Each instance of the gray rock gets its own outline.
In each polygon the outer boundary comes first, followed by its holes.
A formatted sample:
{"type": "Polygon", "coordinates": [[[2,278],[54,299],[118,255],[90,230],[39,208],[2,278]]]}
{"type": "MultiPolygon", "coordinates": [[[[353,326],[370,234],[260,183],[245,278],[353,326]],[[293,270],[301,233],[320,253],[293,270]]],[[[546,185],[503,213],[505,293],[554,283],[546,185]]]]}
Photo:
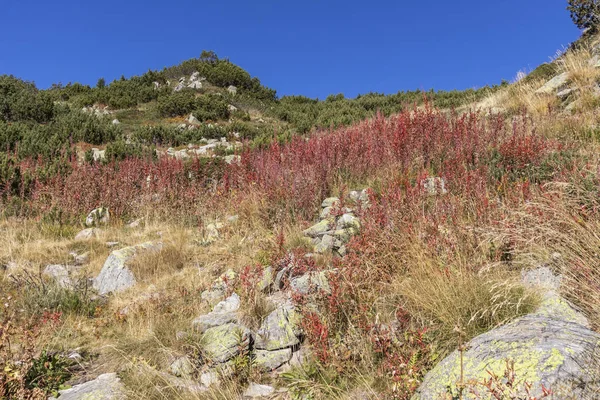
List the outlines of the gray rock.
{"type": "Polygon", "coordinates": [[[445,179],[440,177],[430,177],[421,181],[421,185],[425,192],[430,196],[443,195],[447,194],[446,183],[445,179]]]}
{"type": "Polygon", "coordinates": [[[59,391],[60,400],[124,400],[126,397],[125,392],[125,388],[115,373],[102,374],[94,380],[75,386],[71,388],[59,391]]]}
{"type": "Polygon", "coordinates": [[[228,93],[232,95],[236,95],[237,93],[237,87],[232,85],[230,85],[227,89],[228,93]]]}
{"type": "Polygon", "coordinates": [[[237,155],[228,155],[223,158],[226,163],[229,164],[239,163],[241,160],[241,156],[237,155]]]}
{"type": "Polygon", "coordinates": [[[238,355],[242,351],[248,350],[249,344],[250,336],[250,331],[246,328],[237,324],[231,323],[208,329],[201,337],[201,346],[204,357],[213,362],[223,363],[238,355]]]}
{"type": "Polygon", "coordinates": [[[557,91],[561,89],[568,81],[568,74],[569,73],[565,72],[553,78],[536,91],[536,93],[541,94],[553,94],[557,91]]]}
{"type": "Polygon", "coordinates": [[[113,119],[112,122],[113,125],[119,125],[120,123],[121,122],[117,119],[113,119]]]}
{"type": "Polygon", "coordinates": [[[294,346],[300,343],[298,337],[300,334],[300,317],[291,302],[286,302],[278,305],[276,309],[268,315],[257,332],[255,339],[255,348],[261,350],[267,350],[271,351],[276,350],[283,349],[294,346]]]}
{"type": "Polygon", "coordinates": [[[238,111],[238,108],[235,106],[230,104],[229,106],[228,104],[228,110],[233,113],[234,112],[238,111]]]}
{"type": "Polygon", "coordinates": [[[220,382],[220,376],[219,372],[215,369],[211,369],[201,374],[200,378],[201,384],[207,387],[213,386],[214,385],[218,385],[220,382]]]}
{"type": "Polygon", "coordinates": [[[322,201],[321,208],[332,207],[335,205],[339,205],[340,201],[341,200],[337,197],[329,197],[322,201]]]}
{"type": "Polygon", "coordinates": [[[193,124],[200,124],[200,121],[192,114],[190,114],[187,120],[188,123],[193,124]]]}
{"type": "Polygon", "coordinates": [[[100,236],[98,235],[102,232],[100,229],[96,228],[88,228],[81,231],[76,235],[74,239],[77,240],[87,240],[100,236]]]}
{"type": "Polygon", "coordinates": [[[193,373],[195,369],[194,366],[187,356],[178,358],[170,365],[169,370],[170,373],[178,377],[190,377],[193,373]]]}
{"type": "Polygon", "coordinates": [[[179,83],[173,90],[175,91],[173,92],[178,92],[182,91],[185,87],[184,83],[179,83]]]}
{"type": "MultiPolygon", "coordinates": [[[[572,308],[570,304],[559,296],[554,289],[546,291],[541,307],[535,312],[477,337],[469,342],[463,355],[464,382],[480,382],[490,377],[490,373],[503,377],[507,367],[507,361],[514,362],[514,371],[517,384],[515,388],[520,396],[525,396],[525,383],[531,385],[531,396],[541,396],[544,387],[552,390],[554,398],[593,398],[593,393],[597,394],[600,389],[600,381],[598,360],[600,356],[600,335],[590,330],[586,318],[572,308]]],[[[458,394],[457,384],[460,380],[461,372],[460,352],[455,351],[426,375],[414,399],[438,398],[447,393],[458,394]]],[[[557,281],[549,275],[546,267],[541,269],[524,273],[524,282],[533,282],[541,288],[557,287],[557,281]]],[[[481,386],[475,386],[464,395],[464,399],[487,398],[482,396],[488,392],[481,386]]]]}
{"type": "Polygon", "coordinates": [[[323,236],[321,240],[314,248],[315,253],[322,254],[328,253],[329,252],[333,250],[334,246],[334,241],[335,241],[334,237],[327,234],[323,236]]]}
{"type": "Polygon", "coordinates": [[[349,194],[349,198],[353,201],[357,203],[361,202],[362,203],[368,203],[369,199],[368,193],[368,189],[364,189],[360,191],[351,191],[349,194]]]}
{"type": "Polygon", "coordinates": [[[326,232],[327,232],[331,229],[332,225],[333,224],[329,221],[327,220],[323,220],[318,223],[303,231],[303,235],[314,238],[321,236],[326,232]]]}
{"type": "Polygon", "coordinates": [[[290,281],[290,285],[291,289],[301,294],[308,294],[314,290],[319,291],[323,291],[329,294],[331,291],[328,280],[326,271],[321,271],[319,272],[310,272],[303,275],[299,277],[294,278],[290,281]]]}
{"type": "Polygon", "coordinates": [[[100,207],[91,211],[88,215],[85,221],[86,226],[91,227],[101,225],[105,225],[109,222],[110,218],[110,214],[108,208],[104,207],[100,207]]]}
{"type": "Polygon", "coordinates": [[[198,81],[194,81],[187,85],[189,86],[186,87],[197,90],[202,89],[203,85],[202,82],[198,81]]]}
{"type": "Polygon", "coordinates": [[[143,222],[144,218],[139,218],[135,220],[126,225],[126,227],[131,229],[136,228],[138,228],[141,224],[143,222]]]}
{"type": "Polygon", "coordinates": [[[244,398],[252,399],[257,398],[266,397],[270,396],[274,394],[275,390],[272,386],[265,385],[261,385],[256,383],[251,383],[243,395],[244,398]]]}
{"type": "Polygon", "coordinates": [[[63,288],[71,288],[73,285],[70,275],[68,267],[61,265],[49,265],[44,268],[43,275],[50,277],[56,284],[63,288]]]}
{"type": "Polygon", "coordinates": [[[358,230],[360,229],[360,222],[358,218],[351,214],[343,214],[337,221],[336,227],[336,231],[351,228],[358,230]]]}
{"type": "Polygon", "coordinates": [[[332,216],[333,207],[327,207],[323,208],[320,214],[320,219],[323,220],[328,218],[332,216]]]}
{"type": "Polygon", "coordinates": [[[193,328],[198,332],[203,333],[211,328],[234,322],[238,322],[238,317],[236,313],[240,307],[240,299],[238,295],[234,293],[234,294],[217,304],[209,314],[203,315],[195,319],[192,323],[193,328]]]}
{"type": "Polygon", "coordinates": [[[94,281],[93,286],[101,296],[109,293],[123,291],[135,285],[136,280],[132,272],[127,268],[126,264],[134,258],[138,253],[149,251],[160,251],[162,248],[162,243],[157,243],[147,242],[142,244],[113,251],[106,260],[102,269],[98,276],[94,281]]]}
{"type": "Polygon", "coordinates": [[[272,351],[264,350],[256,350],[254,363],[256,367],[263,371],[269,372],[274,370],[286,363],[291,359],[292,355],[292,348],[287,348],[285,349],[272,351]]]}

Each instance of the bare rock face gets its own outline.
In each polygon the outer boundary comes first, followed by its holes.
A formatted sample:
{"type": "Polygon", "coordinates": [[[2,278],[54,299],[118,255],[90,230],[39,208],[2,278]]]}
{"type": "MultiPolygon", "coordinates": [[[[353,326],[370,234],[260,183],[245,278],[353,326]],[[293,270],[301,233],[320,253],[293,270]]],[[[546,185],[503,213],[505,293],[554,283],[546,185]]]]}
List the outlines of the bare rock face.
{"type": "Polygon", "coordinates": [[[158,251],[162,249],[162,243],[157,243],[147,242],[134,246],[126,247],[122,249],[113,251],[107,259],[99,275],[94,280],[93,287],[102,295],[125,290],[136,284],[136,280],[131,270],[127,268],[127,263],[133,259],[138,254],[145,251],[158,251]]]}
{"type": "MultiPolygon", "coordinates": [[[[514,363],[514,372],[516,379],[516,390],[524,397],[526,385],[531,385],[530,392],[532,396],[541,396],[544,388],[552,390],[553,398],[570,399],[591,399],[600,389],[600,335],[590,330],[586,318],[572,307],[567,301],[560,297],[556,290],[560,283],[560,279],[552,274],[547,267],[522,274],[525,285],[537,286],[545,291],[541,307],[535,312],[477,337],[469,342],[463,355],[463,382],[469,390],[463,391],[463,399],[484,399],[491,398],[489,393],[480,383],[489,378],[493,374],[502,379],[510,363],[514,363]]],[[[459,351],[455,351],[427,374],[414,399],[431,399],[458,395],[461,372],[461,359],[459,351]]]]}
{"type": "MultiPolygon", "coordinates": [[[[124,385],[121,382],[115,373],[102,374],[94,380],[75,386],[71,388],[59,391],[59,396],[60,400],[80,400],[84,399],[103,400],[125,400],[126,398],[124,385]]],[[[53,397],[48,400],[55,400],[53,397]]]]}

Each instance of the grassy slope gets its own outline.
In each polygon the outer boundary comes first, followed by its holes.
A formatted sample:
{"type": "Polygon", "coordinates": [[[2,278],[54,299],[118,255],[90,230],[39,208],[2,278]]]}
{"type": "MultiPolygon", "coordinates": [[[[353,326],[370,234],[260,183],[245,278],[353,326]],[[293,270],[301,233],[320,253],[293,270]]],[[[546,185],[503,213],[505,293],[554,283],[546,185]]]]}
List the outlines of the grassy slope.
{"type": "MultiPolygon", "coordinates": [[[[534,308],[537,297],[517,286],[518,268],[531,266],[557,251],[561,253],[569,298],[585,309],[596,327],[600,324],[597,290],[600,278],[595,268],[596,228],[600,223],[596,193],[598,160],[596,139],[597,107],[590,84],[598,78],[597,70],[586,65],[590,50],[583,48],[562,58],[556,68],[567,73],[578,90],[579,107],[566,114],[554,97],[534,93],[547,77],[533,77],[499,91],[482,104],[505,108],[509,116],[527,116],[518,121],[469,115],[456,117],[426,109],[403,113],[388,120],[382,117],[318,137],[248,154],[248,169],[240,171],[230,192],[218,190],[206,196],[195,187],[169,185],[177,175],[167,175],[162,183],[131,198],[140,198],[153,191],[167,194],[163,202],[143,204],[122,215],[146,217],[145,227],[133,230],[123,227],[119,214],[99,238],[84,243],[71,240],[79,226],[24,220],[4,220],[0,226],[0,262],[15,262],[32,275],[20,275],[17,286],[7,274],[2,275],[2,302],[8,304],[0,313],[0,320],[13,324],[8,332],[13,343],[32,335],[31,357],[39,357],[39,349],[62,352],[77,348],[85,357],[84,367],[77,375],[92,375],[122,369],[133,398],[198,398],[190,393],[177,394],[139,364],[165,369],[173,355],[194,354],[194,341],[177,341],[175,333],[188,330],[191,319],[209,310],[198,294],[228,267],[241,272],[245,267],[270,264],[277,267],[287,251],[308,251],[299,234],[312,220],[322,197],[343,193],[349,187],[372,187],[375,191],[373,210],[363,216],[364,228],[345,262],[334,264],[344,272],[333,294],[320,303],[320,318],[307,320],[305,346],[312,345],[316,359],[309,369],[295,370],[278,381],[239,362],[236,378],[201,398],[232,398],[249,381],[271,382],[319,398],[355,398],[360,395],[376,398],[409,398],[425,371],[460,342],[534,308]],[[39,270],[48,264],[68,262],[69,251],[90,252],[90,261],[81,276],[96,276],[108,254],[107,241],[134,244],[160,237],[166,244],[165,250],[136,265],[141,282],[134,289],[97,305],[83,290],[76,299],[38,279],[39,270]],[[221,240],[207,246],[202,245],[207,223],[233,214],[240,215],[239,225],[223,229],[221,240]],[[450,195],[432,198],[420,195],[420,178],[440,174],[448,179],[450,195]],[[185,198],[183,203],[171,200],[170,193],[185,198]],[[148,302],[148,293],[158,293],[158,297],[148,302]]],[[[124,187],[130,174],[113,183],[84,169],[72,187],[86,179],[100,183],[89,188],[100,199],[114,199],[105,194],[124,187]]],[[[126,129],[151,122],[165,123],[147,111],[131,109],[117,112],[126,129]]],[[[238,286],[250,321],[260,319],[264,311],[262,295],[238,286]]],[[[22,347],[0,347],[0,358],[23,357],[22,347]]],[[[58,203],[72,194],[48,187],[51,198],[58,203]]],[[[333,261],[319,258],[316,268],[327,269],[333,261]]],[[[4,374],[17,385],[20,377],[4,374]]],[[[152,110],[151,102],[136,108],[152,110]]],[[[0,333],[0,344],[7,341],[6,333],[0,333]]],[[[253,120],[266,116],[258,109],[253,120]]]]}

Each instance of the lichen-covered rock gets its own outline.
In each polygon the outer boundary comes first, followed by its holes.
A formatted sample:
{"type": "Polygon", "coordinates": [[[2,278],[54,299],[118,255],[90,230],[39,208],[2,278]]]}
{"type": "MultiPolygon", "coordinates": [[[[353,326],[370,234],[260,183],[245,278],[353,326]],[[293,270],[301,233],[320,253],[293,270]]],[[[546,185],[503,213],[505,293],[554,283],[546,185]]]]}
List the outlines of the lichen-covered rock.
{"type": "Polygon", "coordinates": [[[340,204],[340,199],[337,197],[331,197],[324,199],[321,205],[322,208],[333,207],[340,204]]]}
{"type": "Polygon", "coordinates": [[[104,207],[100,207],[91,211],[88,215],[85,222],[86,226],[91,227],[101,225],[99,224],[105,225],[109,222],[110,218],[110,214],[108,208],[104,207]]]}
{"type": "Polygon", "coordinates": [[[243,397],[247,399],[251,399],[272,396],[276,390],[271,386],[258,384],[252,382],[245,392],[244,391],[243,397]]]}
{"type": "Polygon", "coordinates": [[[319,254],[324,254],[333,250],[335,241],[334,237],[327,234],[325,234],[314,248],[314,251],[319,254]]]}
{"type": "MultiPolygon", "coordinates": [[[[94,380],[78,385],[71,388],[59,391],[59,396],[60,400],[124,400],[126,397],[125,392],[125,388],[115,373],[102,374],[94,380]]],[[[53,397],[48,400],[54,399],[53,397]]]]}
{"type": "Polygon", "coordinates": [[[236,280],[237,274],[232,269],[228,269],[225,273],[221,274],[213,283],[210,289],[203,291],[201,295],[202,299],[212,305],[217,303],[221,301],[225,296],[228,288],[232,281],[236,280]]]}
{"type": "Polygon", "coordinates": [[[136,280],[132,272],[128,269],[126,264],[134,258],[138,253],[149,251],[159,251],[162,247],[162,243],[148,242],[134,246],[126,247],[122,249],[113,251],[106,260],[100,274],[94,280],[93,286],[100,295],[126,290],[136,284],[136,280]]]}
{"type": "Polygon", "coordinates": [[[268,315],[257,332],[255,339],[255,348],[259,350],[267,350],[271,351],[283,349],[294,346],[300,343],[298,337],[300,334],[300,317],[291,302],[286,302],[278,305],[276,309],[268,315]]]}
{"type": "Polygon", "coordinates": [[[318,223],[305,230],[303,233],[306,236],[314,238],[321,236],[326,232],[327,232],[332,228],[333,224],[328,220],[323,220],[318,223]]]}
{"type": "Polygon", "coordinates": [[[355,190],[349,193],[349,198],[353,201],[357,203],[359,203],[359,202],[364,204],[368,203],[369,199],[368,193],[368,189],[364,189],[360,191],[355,190]]]}
{"type": "Polygon", "coordinates": [[[238,355],[243,350],[247,350],[249,346],[250,336],[250,331],[246,328],[238,324],[230,323],[223,325],[210,328],[201,336],[201,345],[204,357],[213,362],[223,363],[238,355]]]}
{"type": "Polygon", "coordinates": [[[240,299],[238,295],[234,293],[231,296],[217,304],[214,308],[212,312],[201,316],[195,319],[192,323],[193,329],[200,333],[203,333],[210,328],[234,322],[238,322],[238,317],[236,313],[240,307],[240,299]]]}
{"type": "Polygon", "coordinates": [[[193,374],[194,370],[194,366],[188,357],[180,357],[171,363],[169,370],[170,373],[178,377],[189,377],[193,374]]]}
{"type": "Polygon", "coordinates": [[[313,272],[307,273],[299,277],[294,278],[290,281],[290,285],[291,289],[301,294],[308,294],[314,290],[319,291],[323,291],[329,294],[331,291],[326,271],[321,271],[319,272],[313,272]]]}
{"type": "Polygon", "coordinates": [[[347,213],[343,215],[337,220],[336,229],[336,231],[352,228],[356,230],[360,230],[360,222],[358,218],[351,214],[347,213]]]}
{"type": "Polygon", "coordinates": [[[289,361],[292,356],[292,348],[287,348],[285,349],[272,351],[264,350],[256,350],[254,363],[256,367],[264,371],[270,372],[278,368],[289,361]]]}
{"type": "MultiPolygon", "coordinates": [[[[599,357],[600,335],[590,330],[586,318],[576,311],[552,289],[545,293],[541,307],[535,312],[477,337],[469,342],[463,356],[464,383],[470,388],[469,393],[464,392],[463,399],[487,399],[491,397],[480,383],[489,378],[491,373],[502,378],[507,368],[507,362],[514,363],[514,371],[516,378],[516,389],[524,395],[525,384],[531,385],[531,396],[541,396],[543,388],[551,389],[555,398],[593,398],[591,394],[600,390],[600,379],[598,365],[590,367],[593,360],[599,357]]],[[[461,371],[460,353],[455,351],[428,373],[414,398],[419,399],[443,398],[446,394],[457,395],[461,371]]],[[[556,279],[548,277],[546,269],[524,274],[524,282],[538,282],[539,287],[557,287],[556,279]]]]}

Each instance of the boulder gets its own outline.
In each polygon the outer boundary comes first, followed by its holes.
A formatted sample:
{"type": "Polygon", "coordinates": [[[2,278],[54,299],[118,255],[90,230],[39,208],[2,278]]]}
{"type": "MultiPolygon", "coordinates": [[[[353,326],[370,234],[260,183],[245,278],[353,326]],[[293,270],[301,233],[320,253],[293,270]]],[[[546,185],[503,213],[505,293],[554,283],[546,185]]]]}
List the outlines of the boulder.
{"type": "Polygon", "coordinates": [[[197,90],[202,89],[203,85],[202,82],[198,81],[192,81],[187,87],[192,89],[196,89],[197,90]]]}
{"type": "Polygon", "coordinates": [[[192,114],[191,113],[187,119],[187,122],[191,124],[200,124],[200,121],[192,114]]]}
{"type": "MultiPolygon", "coordinates": [[[[548,268],[524,273],[524,283],[546,290],[540,308],[535,312],[501,327],[494,329],[471,340],[467,345],[463,355],[463,379],[469,390],[464,395],[464,399],[489,398],[489,392],[480,384],[492,374],[502,379],[508,367],[507,363],[514,363],[515,383],[513,387],[518,396],[525,396],[526,387],[530,385],[530,396],[541,396],[545,388],[550,389],[555,399],[574,398],[580,399],[591,398],[600,390],[598,357],[600,357],[600,335],[589,329],[587,319],[573,308],[567,301],[560,297],[557,291],[560,279],[554,278],[548,268]]],[[[459,393],[457,386],[461,376],[461,355],[458,350],[442,361],[426,375],[414,399],[428,399],[437,398],[449,394],[455,395],[459,393]]]]}
{"type": "Polygon", "coordinates": [[[110,218],[110,214],[108,208],[104,207],[100,207],[91,211],[88,215],[85,221],[86,226],[90,227],[100,225],[105,225],[109,222],[110,218]]]}
{"type": "Polygon", "coordinates": [[[135,285],[136,280],[132,272],[127,268],[126,264],[134,258],[138,253],[149,251],[160,251],[162,248],[162,243],[157,243],[148,242],[134,246],[126,247],[122,249],[113,251],[106,260],[102,269],[98,277],[94,279],[93,286],[100,295],[123,291],[135,285]]]}
{"type": "Polygon", "coordinates": [[[76,235],[74,239],[77,240],[87,240],[100,236],[98,235],[102,232],[100,229],[96,228],[88,228],[81,231],[76,235]]]}
{"type": "Polygon", "coordinates": [[[223,363],[240,354],[240,352],[248,349],[251,335],[248,329],[240,325],[232,323],[229,323],[224,325],[213,327],[205,331],[201,338],[201,347],[205,358],[212,362],[223,363]]]}
{"type": "Polygon", "coordinates": [[[251,383],[245,392],[244,391],[243,397],[247,399],[252,399],[270,396],[274,394],[275,390],[272,386],[265,385],[261,385],[256,383],[251,383]]]}
{"type": "Polygon", "coordinates": [[[354,228],[355,230],[359,230],[361,225],[359,219],[353,215],[348,213],[347,213],[339,217],[336,224],[336,231],[342,230],[350,228],[354,228]]]}
{"type": "Polygon", "coordinates": [[[298,338],[300,334],[300,317],[291,302],[288,301],[278,305],[276,309],[268,315],[257,332],[255,339],[255,348],[259,350],[268,350],[270,351],[283,349],[298,345],[300,342],[298,338]]]}
{"type": "Polygon", "coordinates": [[[333,250],[334,249],[335,241],[334,237],[328,234],[325,234],[321,239],[318,244],[315,245],[314,250],[316,253],[321,254],[325,254],[333,250]]]}
{"type": "Polygon", "coordinates": [[[285,349],[272,351],[264,350],[256,350],[255,353],[254,365],[261,370],[266,372],[270,372],[278,368],[286,363],[291,359],[292,355],[292,348],[287,348],[285,349]]]}
{"type": "Polygon", "coordinates": [[[113,125],[119,125],[120,123],[121,122],[117,119],[113,119],[112,122],[113,125]]]}
{"type": "MultiPolygon", "coordinates": [[[[68,389],[59,390],[59,396],[60,400],[82,400],[86,399],[95,400],[126,400],[125,388],[115,373],[102,374],[96,379],[73,387],[68,389]]],[[[53,397],[48,400],[55,399],[53,397]]]]}
{"type": "Polygon", "coordinates": [[[237,87],[232,85],[230,85],[227,89],[228,93],[232,95],[236,95],[237,93],[237,87]]]}

